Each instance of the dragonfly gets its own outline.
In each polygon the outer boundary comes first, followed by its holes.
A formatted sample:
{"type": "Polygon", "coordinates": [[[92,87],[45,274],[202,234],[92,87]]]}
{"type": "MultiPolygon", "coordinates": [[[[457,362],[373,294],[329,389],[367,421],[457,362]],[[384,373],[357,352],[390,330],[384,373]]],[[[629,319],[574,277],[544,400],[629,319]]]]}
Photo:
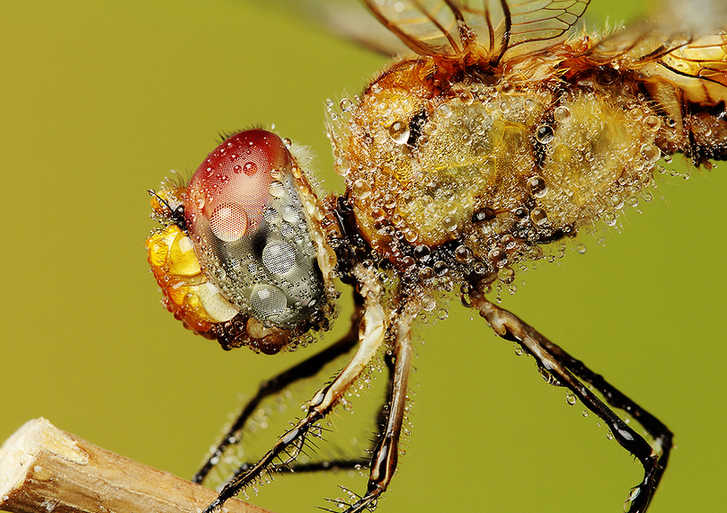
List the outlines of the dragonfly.
{"type": "Polygon", "coordinates": [[[267,473],[283,469],[317,471],[364,466],[369,472],[365,489],[335,503],[336,510],[351,513],[373,510],[390,484],[397,468],[413,352],[411,331],[416,319],[432,311],[443,297],[459,296],[463,306],[477,312],[497,335],[522,347],[551,385],[563,387],[603,422],[620,445],[642,464],[645,477],[629,491],[628,513],[645,513],[668,465],[674,435],[663,422],[574,356],[491,298],[498,285],[513,283],[518,263],[547,259],[562,240],[572,239],[621,213],[623,204],[649,187],[666,171],[660,162],[681,154],[696,168],[711,168],[713,162],[727,159],[727,17],[720,6],[698,20],[666,8],[651,18],[604,35],[576,28],[591,0],[363,0],[359,7],[365,19],[336,3],[319,3],[315,14],[333,29],[394,60],[355,96],[327,106],[327,131],[345,191],[339,195],[321,193],[309,171],[310,156],[303,146],[261,128],[226,134],[187,182],[167,178],[151,195],[152,214],[161,224],[147,239],[147,257],[168,310],[188,328],[228,349],[244,347],[269,355],[311,344],[330,327],[340,295],[337,283],[351,289],[355,306],[348,331],[341,339],[266,382],[236,418],[194,478],[202,483],[230,447],[241,443],[241,433],[265,398],[315,374],[342,355],[348,362],[303,405],[303,412],[257,461],[240,464],[204,512],[211,513],[267,473]],[[388,372],[388,388],[379,414],[378,433],[369,458],[317,463],[296,462],[312,439],[324,436],[323,422],[374,363],[382,361],[388,372]],[[626,420],[627,415],[642,427],[645,437],[626,420]]]}

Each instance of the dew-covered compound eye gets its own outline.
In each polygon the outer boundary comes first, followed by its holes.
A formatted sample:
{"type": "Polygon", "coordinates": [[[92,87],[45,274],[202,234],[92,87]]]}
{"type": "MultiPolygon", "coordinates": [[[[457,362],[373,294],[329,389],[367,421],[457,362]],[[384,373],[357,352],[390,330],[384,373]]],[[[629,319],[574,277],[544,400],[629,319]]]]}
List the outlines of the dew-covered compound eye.
{"type": "MultiPolygon", "coordinates": [[[[198,332],[219,339],[225,348],[247,345],[264,352],[276,352],[310,329],[326,328],[332,295],[328,274],[321,271],[321,259],[326,257],[314,218],[317,201],[295,159],[279,136],[263,130],[248,130],[231,136],[215,149],[199,167],[178,199],[183,208],[186,233],[181,235],[198,260],[200,273],[185,281],[187,306],[179,311],[173,310],[174,294],[169,291],[180,284],[169,285],[168,273],[156,270],[151,248],[149,258],[158,281],[165,292],[169,309],[198,332]],[[209,324],[201,328],[189,319],[191,313],[204,319],[209,324]]],[[[170,243],[166,249],[164,265],[169,269],[174,265],[170,243]]],[[[176,208],[166,193],[167,209],[176,208]]]]}

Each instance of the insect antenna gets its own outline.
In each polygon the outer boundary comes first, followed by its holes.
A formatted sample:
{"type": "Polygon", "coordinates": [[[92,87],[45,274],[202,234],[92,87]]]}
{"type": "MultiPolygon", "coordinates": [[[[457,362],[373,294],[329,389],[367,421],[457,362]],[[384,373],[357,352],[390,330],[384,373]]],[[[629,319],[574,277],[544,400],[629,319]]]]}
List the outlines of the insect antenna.
{"type": "Polygon", "coordinates": [[[170,215],[173,215],[174,209],[170,206],[168,202],[153,190],[148,188],[147,192],[150,196],[154,197],[164,206],[169,210],[170,215]]]}
{"type": "Polygon", "coordinates": [[[183,205],[180,205],[176,208],[172,208],[168,201],[162,197],[152,189],[148,189],[147,193],[154,198],[168,210],[168,216],[171,221],[184,231],[187,227],[184,215],[184,209],[183,205]]]}

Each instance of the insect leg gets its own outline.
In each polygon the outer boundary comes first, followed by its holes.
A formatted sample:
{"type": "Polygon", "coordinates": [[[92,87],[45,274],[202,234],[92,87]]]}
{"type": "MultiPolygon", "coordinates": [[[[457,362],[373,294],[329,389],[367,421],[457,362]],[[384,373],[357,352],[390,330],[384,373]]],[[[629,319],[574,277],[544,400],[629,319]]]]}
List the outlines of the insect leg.
{"type": "Polygon", "coordinates": [[[265,398],[278,393],[297,381],[314,376],[322,367],[336,358],[348,352],[356,343],[358,339],[358,330],[363,304],[363,300],[358,294],[354,294],[355,307],[349,332],[329,347],[262,383],[255,396],[247,402],[236,419],[229,428],[220,441],[193,478],[194,482],[201,483],[214,467],[227,447],[234,444],[240,443],[240,436],[236,434],[241,431],[247,421],[265,398]]]}
{"type": "MultiPolygon", "coordinates": [[[[343,513],[358,513],[364,510],[373,510],[379,497],[387,488],[395,472],[397,464],[399,451],[399,442],[405,411],[408,378],[411,366],[412,352],[410,341],[410,326],[414,315],[406,315],[396,319],[392,326],[395,331],[393,335],[395,340],[394,371],[390,379],[390,384],[387,403],[389,407],[385,422],[380,426],[381,432],[378,442],[373,452],[370,464],[370,473],[366,493],[345,509],[343,513]]],[[[343,502],[333,501],[340,506],[343,502]]]]}
{"type": "MultiPolygon", "coordinates": [[[[356,459],[338,459],[304,463],[292,462],[274,466],[270,469],[277,472],[301,473],[352,470],[358,470],[364,467],[369,467],[370,460],[364,457],[356,459]]],[[[387,352],[384,359],[387,367],[389,378],[387,389],[383,402],[376,416],[376,427],[381,430],[386,422],[393,381],[394,367],[394,354],[387,352]]],[[[239,468],[243,470],[249,470],[255,463],[248,462],[241,464],[239,468]]],[[[376,445],[369,451],[372,453],[376,450],[376,445]]]]}
{"type": "Polygon", "coordinates": [[[576,395],[586,407],[604,421],[619,444],[639,459],[644,468],[644,479],[632,491],[629,497],[630,506],[627,513],[645,513],[667,466],[673,436],[666,426],[611,385],[601,376],[591,371],[580,361],[574,358],[512,313],[496,306],[479,293],[470,295],[472,304],[500,337],[519,343],[526,351],[534,357],[539,367],[576,395]],[[654,448],[630,427],[575,376],[591,384],[604,395],[609,404],[630,413],[655,439],[654,448]]]}
{"type": "Polygon", "coordinates": [[[381,289],[376,276],[371,272],[360,266],[355,270],[360,286],[360,293],[364,298],[363,312],[359,329],[359,347],[349,363],[330,383],[319,390],[307,404],[305,416],[277,440],[274,445],[259,461],[249,468],[240,468],[221,490],[217,498],[202,513],[211,513],[219,509],[225,501],[235,495],[243,488],[257,478],[289,449],[293,449],[293,455],[287,454],[291,460],[295,459],[310,429],[329,413],[374,357],[383,343],[387,324],[386,314],[380,300],[381,289]]]}

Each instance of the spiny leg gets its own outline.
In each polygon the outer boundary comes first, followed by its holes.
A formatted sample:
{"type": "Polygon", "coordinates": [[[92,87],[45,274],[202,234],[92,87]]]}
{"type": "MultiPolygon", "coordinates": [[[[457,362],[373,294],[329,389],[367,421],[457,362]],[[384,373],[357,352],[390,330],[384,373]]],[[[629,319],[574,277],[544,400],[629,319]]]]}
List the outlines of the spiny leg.
{"type": "MultiPolygon", "coordinates": [[[[274,470],[282,472],[300,473],[326,471],[360,470],[364,467],[368,468],[370,463],[369,458],[337,459],[305,463],[301,463],[295,462],[276,466],[274,470]]],[[[375,423],[377,430],[382,430],[387,418],[387,413],[392,392],[393,381],[393,377],[395,370],[395,358],[393,352],[387,352],[384,357],[384,361],[387,368],[388,376],[387,389],[381,405],[376,415],[375,423]]],[[[374,446],[368,452],[372,454],[376,449],[377,440],[373,441],[374,446]]],[[[246,464],[250,468],[253,464],[246,464]]]]}
{"type": "MultiPolygon", "coordinates": [[[[410,326],[414,316],[414,311],[396,318],[391,324],[395,342],[394,362],[394,371],[390,378],[390,383],[387,402],[388,408],[385,422],[380,427],[381,433],[377,444],[373,452],[370,464],[370,474],[366,493],[362,497],[345,490],[357,498],[351,505],[340,501],[331,501],[340,507],[347,506],[343,513],[358,513],[364,510],[373,510],[379,497],[387,488],[395,472],[398,460],[399,448],[399,442],[405,411],[408,378],[411,366],[412,352],[410,340],[410,326]]],[[[334,510],[323,508],[328,512],[339,513],[334,510]]]]}
{"type": "MultiPolygon", "coordinates": [[[[271,470],[275,472],[303,473],[324,472],[330,472],[350,470],[359,470],[364,467],[368,467],[370,463],[369,458],[363,458],[335,459],[304,463],[294,462],[272,466],[271,470]]],[[[387,416],[387,410],[390,400],[393,381],[394,368],[395,366],[393,353],[387,352],[384,358],[388,373],[388,380],[387,391],[383,399],[382,405],[377,413],[375,423],[378,429],[383,429],[387,416]]],[[[247,462],[239,465],[239,470],[246,471],[254,466],[254,462],[247,462]]],[[[374,453],[375,447],[370,450],[370,453],[374,453]]]]}
{"type": "Polygon", "coordinates": [[[659,467],[661,467],[661,474],[665,470],[673,443],[673,433],[658,419],[605,380],[603,376],[590,370],[582,361],[577,359],[555,344],[544,338],[543,346],[580,379],[590,384],[603,395],[607,403],[630,414],[654,439],[655,443],[662,449],[662,454],[659,459],[659,467]]]}
{"type": "Polygon", "coordinates": [[[193,478],[194,482],[201,483],[217,463],[226,449],[231,445],[240,443],[241,437],[237,435],[264,399],[280,392],[297,381],[312,377],[324,366],[338,357],[348,352],[356,343],[358,339],[358,329],[361,315],[363,300],[358,294],[354,294],[355,305],[349,332],[329,347],[262,383],[255,396],[246,403],[238,416],[193,478]]]}
{"type": "Polygon", "coordinates": [[[525,350],[535,358],[538,366],[546,371],[562,385],[570,389],[588,409],[601,418],[607,425],[619,444],[639,459],[644,468],[645,475],[641,483],[635,487],[629,497],[630,505],[627,513],[645,513],[656,490],[667,464],[672,444],[673,435],[662,423],[608,383],[600,375],[596,374],[512,313],[497,306],[486,299],[482,294],[475,292],[470,297],[472,306],[477,309],[482,317],[486,319],[494,331],[502,338],[519,343],[525,350]],[[654,437],[661,452],[660,456],[647,441],[630,427],[580,381],[576,378],[574,374],[598,389],[614,407],[626,410],[654,437]]]}
{"type": "MultiPolygon", "coordinates": [[[[358,470],[365,466],[368,466],[369,462],[368,458],[360,458],[358,459],[335,459],[305,463],[299,463],[295,462],[291,463],[275,465],[271,465],[268,470],[272,472],[291,473],[301,473],[330,472],[350,470],[358,470]]],[[[238,471],[244,472],[249,470],[256,464],[248,462],[242,464],[238,467],[238,471]]]]}
{"type": "MultiPolygon", "coordinates": [[[[370,463],[369,458],[363,458],[337,459],[305,463],[295,462],[274,466],[273,470],[279,472],[301,473],[324,472],[330,471],[359,470],[364,467],[368,468],[370,463]]],[[[382,404],[377,413],[375,423],[378,430],[383,430],[387,419],[387,414],[390,403],[390,399],[392,394],[393,380],[395,369],[395,357],[393,352],[387,352],[384,357],[384,361],[387,368],[388,376],[387,390],[383,399],[382,404]]],[[[374,439],[374,445],[369,452],[373,454],[379,441],[374,439]]],[[[240,467],[248,469],[252,467],[254,463],[245,463],[240,467]]]]}
{"type": "Polygon", "coordinates": [[[380,302],[381,289],[375,274],[359,265],[356,270],[361,294],[364,298],[363,313],[359,328],[359,347],[350,362],[330,383],[318,391],[306,406],[306,415],[277,440],[274,445],[259,461],[249,468],[240,468],[226,484],[212,503],[202,513],[211,513],[221,508],[225,501],[235,495],[272,466],[275,460],[287,455],[286,464],[292,462],[300,451],[310,430],[329,413],[370,362],[383,343],[387,323],[384,310],[380,302]],[[293,454],[288,453],[287,449],[293,449],[293,454]]]}

